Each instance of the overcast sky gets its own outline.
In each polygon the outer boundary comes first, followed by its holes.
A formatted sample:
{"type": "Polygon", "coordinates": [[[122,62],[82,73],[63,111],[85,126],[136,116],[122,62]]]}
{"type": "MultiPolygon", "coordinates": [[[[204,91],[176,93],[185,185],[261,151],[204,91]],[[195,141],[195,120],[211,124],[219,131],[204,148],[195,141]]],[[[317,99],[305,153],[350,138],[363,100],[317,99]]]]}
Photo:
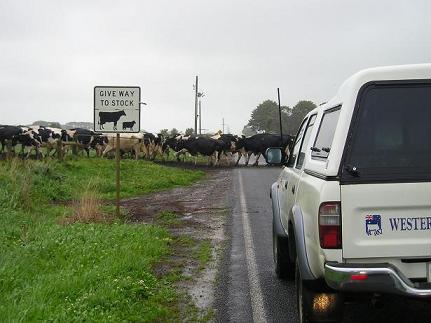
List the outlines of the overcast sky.
{"type": "Polygon", "coordinates": [[[98,85],[117,85],[142,86],[142,100],[148,104],[141,114],[141,128],[155,132],[163,128],[176,128],[182,131],[194,125],[194,98],[193,85],[195,76],[199,74],[199,86],[206,94],[202,102],[202,127],[212,131],[220,129],[223,116],[231,131],[238,134],[247,122],[253,109],[266,98],[276,100],[276,89],[280,86],[282,104],[291,106],[304,99],[319,103],[326,101],[335,94],[341,83],[350,75],[363,68],[386,65],[430,62],[431,1],[320,0],[276,1],[201,0],[103,1],[62,1],[0,0],[0,124],[27,124],[37,120],[57,121],[64,123],[71,121],[93,121],[93,86],[98,85]]]}

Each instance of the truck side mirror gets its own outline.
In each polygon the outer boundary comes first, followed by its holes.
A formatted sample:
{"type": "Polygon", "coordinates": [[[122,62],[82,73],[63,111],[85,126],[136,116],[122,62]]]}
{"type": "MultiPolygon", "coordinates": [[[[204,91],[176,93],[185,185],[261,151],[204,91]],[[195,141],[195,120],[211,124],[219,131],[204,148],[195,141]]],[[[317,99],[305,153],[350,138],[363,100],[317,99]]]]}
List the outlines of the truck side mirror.
{"type": "Polygon", "coordinates": [[[282,150],[280,147],[271,147],[266,150],[265,157],[267,163],[273,165],[281,165],[283,157],[282,150]]]}

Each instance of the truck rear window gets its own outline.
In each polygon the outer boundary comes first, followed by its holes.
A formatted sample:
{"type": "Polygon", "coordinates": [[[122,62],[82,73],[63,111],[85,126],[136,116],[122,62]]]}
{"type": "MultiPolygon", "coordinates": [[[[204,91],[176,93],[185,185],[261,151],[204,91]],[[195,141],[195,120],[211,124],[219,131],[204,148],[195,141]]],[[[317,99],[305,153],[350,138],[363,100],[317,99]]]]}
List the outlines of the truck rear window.
{"type": "Polygon", "coordinates": [[[403,180],[431,180],[431,84],[425,83],[414,83],[410,84],[380,84],[368,86],[363,92],[356,109],[357,116],[354,120],[350,142],[346,144],[347,149],[346,156],[342,171],[343,178],[354,178],[358,181],[377,180],[388,180],[392,181],[403,180]]]}

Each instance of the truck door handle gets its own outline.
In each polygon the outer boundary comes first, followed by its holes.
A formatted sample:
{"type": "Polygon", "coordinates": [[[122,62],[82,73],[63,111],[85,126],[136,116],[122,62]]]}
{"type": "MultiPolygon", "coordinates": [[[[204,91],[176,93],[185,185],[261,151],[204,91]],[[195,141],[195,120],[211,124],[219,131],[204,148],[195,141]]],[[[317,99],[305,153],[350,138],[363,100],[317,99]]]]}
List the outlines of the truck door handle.
{"type": "Polygon", "coordinates": [[[292,186],[292,192],[294,195],[295,191],[295,186],[292,186]]]}

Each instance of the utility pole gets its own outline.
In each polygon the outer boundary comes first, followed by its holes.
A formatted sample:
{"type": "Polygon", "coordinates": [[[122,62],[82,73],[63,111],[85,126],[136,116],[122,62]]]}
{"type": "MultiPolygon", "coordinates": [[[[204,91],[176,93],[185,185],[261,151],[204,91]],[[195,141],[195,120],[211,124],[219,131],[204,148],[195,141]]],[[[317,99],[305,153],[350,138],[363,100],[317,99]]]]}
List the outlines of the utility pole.
{"type": "Polygon", "coordinates": [[[199,102],[198,100],[199,106],[199,115],[198,113],[199,121],[199,135],[201,135],[201,98],[205,96],[206,95],[202,92],[198,92],[197,95],[199,102]]]}
{"type": "Polygon", "coordinates": [[[201,120],[202,116],[201,111],[201,101],[199,98],[199,135],[201,135],[201,129],[202,131],[201,124],[201,120]]]}
{"type": "Polygon", "coordinates": [[[224,118],[222,118],[222,134],[224,134],[225,123],[224,122],[224,118]]]}
{"type": "Polygon", "coordinates": [[[283,141],[282,127],[281,110],[280,93],[280,92],[279,88],[277,88],[278,97],[279,113],[279,120],[280,132],[281,144],[283,141]]]}
{"type": "Polygon", "coordinates": [[[198,76],[196,76],[195,87],[195,111],[194,134],[197,135],[197,127],[198,109],[198,76]]]}

